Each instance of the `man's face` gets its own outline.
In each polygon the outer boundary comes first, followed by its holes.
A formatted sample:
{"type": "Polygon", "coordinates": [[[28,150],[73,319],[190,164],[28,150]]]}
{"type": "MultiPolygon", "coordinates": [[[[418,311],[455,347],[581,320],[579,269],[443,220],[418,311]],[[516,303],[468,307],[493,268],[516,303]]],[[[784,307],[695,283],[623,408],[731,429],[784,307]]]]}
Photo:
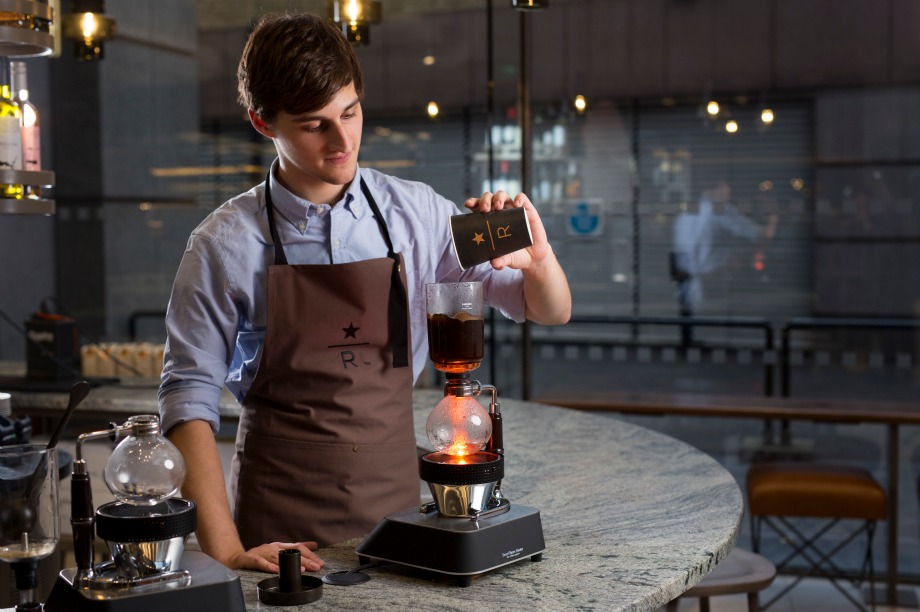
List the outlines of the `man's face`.
{"type": "Polygon", "coordinates": [[[333,204],[355,176],[362,131],[363,117],[359,98],[352,83],[340,90],[329,104],[319,110],[298,115],[280,112],[271,124],[257,129],[265,135],[273,139],[279,156],[279,180],[292,192],[313,202],[333,204]]]}
{"type": "Polygon", "coordinates": [[[712,190],[712,199],[715,204],[723,204],[729,202],[731,198],[731,186],[726,180],[720,180],[712,190]]]}

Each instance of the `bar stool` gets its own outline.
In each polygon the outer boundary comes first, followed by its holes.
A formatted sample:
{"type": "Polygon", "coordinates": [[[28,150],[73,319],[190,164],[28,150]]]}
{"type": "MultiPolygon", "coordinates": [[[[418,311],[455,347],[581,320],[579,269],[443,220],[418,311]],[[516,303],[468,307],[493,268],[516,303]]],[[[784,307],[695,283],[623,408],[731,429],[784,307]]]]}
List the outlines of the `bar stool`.
{"type": "Polygon", "coordinates": [[[748,612],[760,612],[758,593],[772,583],[776,574],[776,568],[770,561],[758,554],[743,549],[735,548],[720,562],[712,572],[678,598],[668,603],[666,612],[677,612],[679,599],[693,597],[699,598],[700,612],[709,612],[709,598],[715,596],[747,593],[748,612]]]}
{"type": "Polygon", "coordinates": [[[804,575],[800,575],[764,605],[765,609],[784,595],[807,575],[824,577],[861,611],[867,609],[837,582],[845,579],[857,586],[868,576],[871,609],[875,610],[874,589],[875,576],[872,555],[872,544],[876,521],[887,519],[887,494],[866,469],[848,466],[779,462],[753,464],[748,470],[746,483],[754,552],[760,552],[762,525],[770,527],[793,550],[775,566],[780,573],[797,557],[806,561],[811,569],[804,575]],[[832,560],[833,556],[863,533],[866,533],[866,547],[858,577],[854,581],[832,560]],[[826,552],[818,546],[818,541],[843,519],[861,520],[860,526],[826,552]],[[809,537],[787,518],[825,519],[809,537]]]}

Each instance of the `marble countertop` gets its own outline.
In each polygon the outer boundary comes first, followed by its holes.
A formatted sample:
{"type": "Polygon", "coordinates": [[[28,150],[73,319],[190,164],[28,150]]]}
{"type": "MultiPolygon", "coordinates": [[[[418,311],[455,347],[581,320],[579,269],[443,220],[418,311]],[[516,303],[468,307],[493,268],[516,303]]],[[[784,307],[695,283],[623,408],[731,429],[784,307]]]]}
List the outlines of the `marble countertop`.
{"type": "MultiPolygon", "coordinates": [[[[678,440],[610,417],[506,399],[501,400],[506,450],[506,475],[501,487],[510,501],[540,509],[546,549],[540,562],[524,560],[476,577],[467,589],[446,578],[433,578],[393,565],[366,570],[373,579],[363,584],[348,587],[324,585],[323,597],[315,603],[287,609],[444,610],[522,609],[539,610],[592,609],[635,611],[654,610],[693,586],[730,552],[738,535],[743,508],[743,497],[733,477],[711,457],[678,440]]],[[[317,576],[358,566],[354,540],[319,551],[327,565],[317,576]]],[[[268,575],[246,571],[240,573],[248,611],[278,609],[259,602],[256,585],[268,575]]],[[[436,390],[415,392],[416,436],[424,436],[425,418],[442,394],[436,390]]]]}
{"type": "MultiPolygon", "coordinates": [[[[635,611],[656,609],[699,582],[730,551],[739,532],[744,497],[732,476],[711,457],[680,441],[614,417],[501,398],[506,452],[506,474],[501,487],[509,501],[539,509],[546,545],[542,562],[524,560],[480,575],[465,589],[449,578],[434,578],[401,566],[391,565],[368,569],[371,581],[351,587],[325,585],[322,598],[314,603],[284,609],[434,610],[530,609],[535,610],[591,609],[635,611]]],[[[156,412],[156,387],[137,384],[95,388],[77,412],[114,418],[156,412]]],[[[49,416],[66,406],[65,394],[17,392],[13,397],[14,409],[49,416]]],[[[315,575],[357,567],[356,540],[320,550],[327,567],[315,575]]],[[[418,390],[414,395],[416,437],[424,441],[425,418],[443,394],[438,390],[418,390]]],[[[248,610],[279,610],[259,602],[256,584],[269,575],[242,570],[240,577],[248,610]]],[[[240,413],[231,396],[221,406],[221,417],[232,422],[240,413]]]]}

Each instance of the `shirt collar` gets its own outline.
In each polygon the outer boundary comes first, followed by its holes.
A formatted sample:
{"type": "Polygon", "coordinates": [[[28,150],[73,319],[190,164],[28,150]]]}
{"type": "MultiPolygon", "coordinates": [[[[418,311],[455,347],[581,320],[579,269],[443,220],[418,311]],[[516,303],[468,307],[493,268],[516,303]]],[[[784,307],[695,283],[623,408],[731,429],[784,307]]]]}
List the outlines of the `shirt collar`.
{"type": "Polygon", "coordinates": [[[368,208],[360,188],[361,176],[361,168],[357,165],[356,175],[346,191],[340,203],[344,209],[349,211],[355,219],[360,219],[368,208]]]}
{"type": "MultiPolygon", "coordinates": [[[[292,193],[279,182],[276,175],[279,162],[276,157],[272,164],[269,176],[271,194],[274,207],[282,216],[289,220],[301,220],[306,219],[308,210],[313,203],[292,193]]],[[[340,207],[346,210],[356,219],[362,217],[367,209],[367,205],[361,196],[360,181],[360,167],[358,167],[355,178],[351,183],[342,197],[336,204],[335,209],[340,207]]]]}

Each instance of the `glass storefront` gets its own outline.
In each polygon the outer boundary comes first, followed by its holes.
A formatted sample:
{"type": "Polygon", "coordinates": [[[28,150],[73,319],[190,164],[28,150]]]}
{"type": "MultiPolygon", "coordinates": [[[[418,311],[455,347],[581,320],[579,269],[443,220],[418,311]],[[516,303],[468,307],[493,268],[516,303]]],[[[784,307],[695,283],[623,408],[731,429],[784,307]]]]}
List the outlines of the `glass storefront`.
{"type": "MultiPolygon", "coordinates": [[[[384,1],[384,22],[372,26],[370,46],[358,50],[368,78],[361,165],[428,184],[455,203],[492,188],[529,191],[573,288],[573,323],[559,328],[515,325],[497,318],[489,327],[490,346],[481,374],[510,397],[537,397],[548,390],[569,388],[917,402],[920,390],[920,278],[920,127],[920,47],[912,28],[920,10],[905,2],[866,0],[698,0],[554,0],[550,9],[530,17],[533,36],[528,49],[518,48],[520,20],[505,2],[494,1],[495,41],[485,41],[485,3],[384,1]],[[530,54],[530,139],[524,143],[519,100],[521,53],[530,54]],[[493,111],[486,97],[487,60],[492,56],[495,79],[493,111]],[[837,319],[837,327],[810,326],[805,319],[837,319]],[[529,185],[522,185],[523,151],[530,158],[529,185]],[[433,99],[441,110],[434,120],[424,110],[433,99]],[[577,93],[586,96],[583,112],[570,104],[577,93]],[[675,320],[682,315],[707,322],[698,326],[675,320]]],[[[214,207],[260,182],[274,157],[274,147],[253,130],[236,102],[234,69],[251,22],[264,10],[307,9],[323,13],[324,3],[190,1],[156,3],[110,0],[106,10],[119,23],[119,37],[107,42],[105,60],[89,65],[67,56],[29,60],[31,98],[42,114],[43,166],[57,172],[55,217],[5,217],[0,224],[1,275],[0,309],[8,322],[22,322],[46,296],[53,296],[78,319],[83,342],[164,341],[162,321],[174,275],[190,232],[214,207]]],[[[760,423],[649,419],[641,422],[685,437],[733,466],[745,445],[760,435],[760,423]]],[[[857,452],[876,471],[885,448],[877,427],[797,426],[796,434],[823,445],[831,458],[857,452]]],[[[905,426],[901,535],[915,545],[920,534],[914,496],[920,438],[905,426]]],[[[0,324],[0,360],[22,360],[26,344],[14,325],[0,324]]],[[[901,547],[902,572],[920,576],[916,546],[901,547]]]]}

